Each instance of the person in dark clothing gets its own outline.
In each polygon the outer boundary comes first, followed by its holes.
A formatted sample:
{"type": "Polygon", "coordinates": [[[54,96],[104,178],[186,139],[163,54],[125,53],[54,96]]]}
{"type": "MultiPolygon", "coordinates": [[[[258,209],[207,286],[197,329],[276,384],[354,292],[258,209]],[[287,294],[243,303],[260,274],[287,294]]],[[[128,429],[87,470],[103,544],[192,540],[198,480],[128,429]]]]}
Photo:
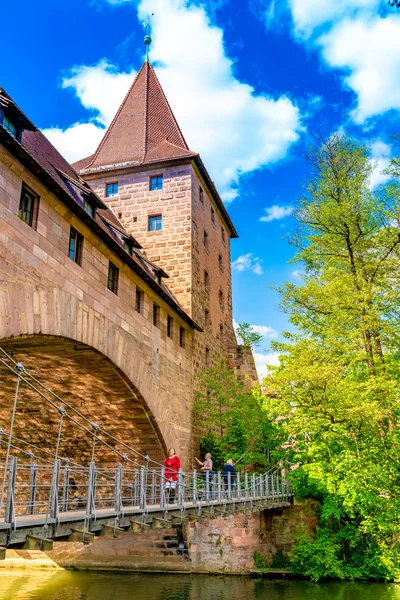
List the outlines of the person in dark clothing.
{"type": "Polygon", "coordinates": [[[222,474],[224,481],[226,491],[232,492],[233,484],[234,484],[235,469],[233,465],[233,461],[230,459],[228,459],[223,467],[222,472],[222,474]],[[229,475],[230,472],[230,477],[229,475]]]}

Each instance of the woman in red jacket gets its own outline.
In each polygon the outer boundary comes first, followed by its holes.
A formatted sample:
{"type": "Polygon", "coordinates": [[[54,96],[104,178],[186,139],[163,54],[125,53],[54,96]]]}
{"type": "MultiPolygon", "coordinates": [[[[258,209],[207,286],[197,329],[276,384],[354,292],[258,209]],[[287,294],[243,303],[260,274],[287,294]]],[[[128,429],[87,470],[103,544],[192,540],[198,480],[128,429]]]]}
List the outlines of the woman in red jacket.
{"type": "Polygon", "coordinates": [[[170,448],[168,452],[168,456],[164,462],[165,472],[165,487],[167,494],[169,503],[173,503],[175,498],[175,491],[177,484],[178,478],[178,474],[180,467],[180,461],[179,457],[175,453],[175,448],[170,448]]]}

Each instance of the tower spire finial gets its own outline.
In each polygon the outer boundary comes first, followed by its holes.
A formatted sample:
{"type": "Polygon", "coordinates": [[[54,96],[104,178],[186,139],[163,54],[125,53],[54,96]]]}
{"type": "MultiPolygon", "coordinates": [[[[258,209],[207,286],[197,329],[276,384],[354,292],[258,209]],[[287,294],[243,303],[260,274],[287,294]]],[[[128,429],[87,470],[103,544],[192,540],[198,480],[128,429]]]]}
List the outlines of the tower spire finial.
{"type": "Polygon", "coordinates": [[[149,14],[146,20],[143,24],[143,25],[146,29],[146,34],[144,37],[144,43],[146,47],[146,62],[149,62],[149,51],[150,45],[152,41],[150,34],[150,22],[151,18],[154,14],[155,13],[150,13],[152,14],[149,14]]]}

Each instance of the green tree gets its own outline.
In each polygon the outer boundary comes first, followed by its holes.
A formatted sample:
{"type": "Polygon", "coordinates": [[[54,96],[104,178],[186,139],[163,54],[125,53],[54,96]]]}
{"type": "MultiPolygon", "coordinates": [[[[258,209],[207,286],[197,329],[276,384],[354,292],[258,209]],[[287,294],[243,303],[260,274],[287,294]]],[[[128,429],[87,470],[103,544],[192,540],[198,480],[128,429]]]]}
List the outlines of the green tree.
{"type": "Polygon", "coordinates": [[[237,336],[243,345],[252,349],[255,347],[259,346],[263,336],[259,334],[255,331],[253,326],[246,322],[238,325],[238,327],[234,330],[237,336]]]}
{"type": "Polygon", "coordinates": [[[298,468],[292,475],[297,494],[316,496],[321,502],[318,527],[313,538],[302,536],[292,556],[293,569],[316,579],[325,576],[344,578],[367,577],[399,578],[400,506],[399,366],[400,248],[400,197],[398,180],[373,193],[368,185],[373,166],[366,147],[341,135],[334,135],[309,153],[312,173],[304,195],[293,214],[300,227],[291,240],[297,249],[296,259],[305,267],[305,275],[301,286],[289,282],[281,289],[282,307],[290,316],[296,332],[285,334],[285,342],[272,344],[281,354],[280,364],[265,380],[265,404],[271,417],[280,417],[277,422],[287,436],[293,440],[298,468]]]}
{"type": "Polygon", "coordinates": [[[229,368],[226,359],[218,357],[214,362],[212,367],[203,371],[198,374],[198,387],[194,407],[194,421],[201,435],[200,445],[203,452],[209,451],[213,456],[216,468],[220,468],[227,459],[231,458],[235,462],[241,458],[240,466],[250,464],[254,467],[266,468],[266,449],[272,450],[271,460],[276,460],[281,451],[280,446],[281,441],[277,437],[275,426],[268,417],[263,408],[263,399],[258,385],[251,387],[250,381],[240,379],[233,369],[229,368]]]}

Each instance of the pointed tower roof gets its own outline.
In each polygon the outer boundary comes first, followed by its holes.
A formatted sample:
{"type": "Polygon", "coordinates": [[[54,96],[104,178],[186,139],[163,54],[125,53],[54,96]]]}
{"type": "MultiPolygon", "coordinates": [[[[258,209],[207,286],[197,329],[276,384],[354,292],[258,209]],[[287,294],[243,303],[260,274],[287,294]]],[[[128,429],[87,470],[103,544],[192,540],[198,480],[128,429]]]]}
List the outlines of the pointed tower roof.
{"type": "Polygon", "coordinates": [[[94,155],[79,161],[73,165],[77,170],[95,170],[109,167],[142,165],[160,161],[198,156],[191,152],[185,140],[154,71],[150,63],[146,61],[142,66],[119,109],[104,136],[94,155]]]}
{"type": "Polygon", "coordinates": [[[214,199],[229,229],[231,237],[238,237],[232,222],[209,174],[199,154],[191,151],[186,142],[151,64],[147,60],[142,66],[95,153],[74,163],[72,167],[83,177],[103,171],[113,171],[126,168],[135,169],[172,161],[186,159],[192,161],[200,174],[214,199]]]}

